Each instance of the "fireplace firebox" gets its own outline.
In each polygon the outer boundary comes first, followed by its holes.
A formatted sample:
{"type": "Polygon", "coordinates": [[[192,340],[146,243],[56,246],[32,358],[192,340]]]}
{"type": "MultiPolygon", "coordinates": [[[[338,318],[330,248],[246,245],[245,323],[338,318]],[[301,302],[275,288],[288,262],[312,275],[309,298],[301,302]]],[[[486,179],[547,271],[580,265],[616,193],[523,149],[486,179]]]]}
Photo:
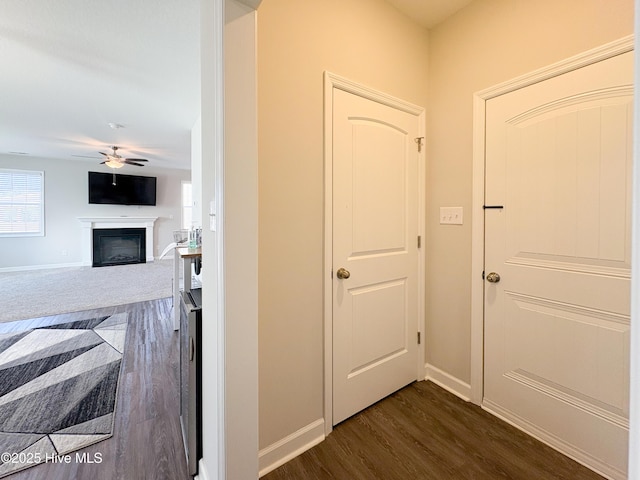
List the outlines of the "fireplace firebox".
{"type": "Polygon", "coordinates": [[[146,263],[146,232],[145,228],[105,228],[105,229],[93,229],[93,257],[92,266],[96,267],[142,263],[146,263]]]}

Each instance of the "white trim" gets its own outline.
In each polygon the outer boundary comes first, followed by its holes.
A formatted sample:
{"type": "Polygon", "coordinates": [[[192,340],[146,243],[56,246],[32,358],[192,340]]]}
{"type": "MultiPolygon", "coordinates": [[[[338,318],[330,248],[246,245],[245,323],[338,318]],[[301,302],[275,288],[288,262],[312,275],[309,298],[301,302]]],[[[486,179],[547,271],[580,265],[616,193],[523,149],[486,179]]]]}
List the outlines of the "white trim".
{"type": "MultiPolygon", "coordinates": [[[[418,136],[425,137],[425,112],[424,108],[375,90],[329,72],[325,70],[324,77],[324,179],[325,191],[324,214],[324,280],[323,285],[324,329],[324,430],[327,436],[332,430],[333,406],[332,402],[333,394],[332,374],[333,370],[332,288],[333,228],[332,180],[333,176],[332,164],[333,126],[333,89],[336,88],[408,113],[418,117],[418,136]]],[[[422,338],[418,351],[417,379],[424,378],[425,338],[424,330],[425,294],[425,227],[424,223],[425,211],[425,156],[426,148],[423,148],[418,158],[418,175],[422,181],[418,181],[418,233],[422,238],[422,246],[418,250],[419,269],[418,274],[418,328],[422,338]]]]}
{"type": "Polygon", "coordinates": [[[581,464],[607,478],[613,480],[623,480],[627,479],[626,473],[614,468],[566,442],[520,417],[501,407],[485,399],[481,407],[486,411],[542,442],[581,464]]]}
{"type": "Polygon", "coordinates": [[[634,35],[629,35],[617,40],[576,55],[539,69],[483,90],[475,94],[485,100],[493,98],[525,87],[587,66],[630,51],[634,50],[634,35]]]}
{"type": "Polygon", "coordinates": [[[426,375],[425,363],[426,353],[426,287],[426,245],[427,241],[426,234],[426,155],[427,147],[425,110],[418,114],[419,123],[418,137],[425,137],[422,147],[422,152],[419,152],[418,161],[418,234],[421,238],[421,244],[418,250],[418,260],[419,264],[418,271],[418,330],[421,337],[421,341],[418,347],[418,378],[424,378],[426,375]]]}
{"type": "MultiPolygon", "coordinates": [[[[100,224],[127,223],[125,224],[135,223],[145,224],[149,223],[153,224],[159,217],[140,217],[122,216],[112,217],[77,217],[80,222],[85,222],[97,224],[96,227],[99,228],[108,228],[105,226],[100,224]]],[[[109,224],[109,229],[111,226],[109,224]]]]}
{"type": "Polygon", "coordinates": [[[87,266],[92,266],[93,262],[93,229],[99,229],[122,228],[145,228],[145,238],[146,262],[154,262],[154,257],[153,253],[154,245],[154,224],[158,217],[136,217],[120,216],[118,217],[77,217],[82,225],[82,238],[81,242],[82,258],[82,265],[87,266]]]}
{"type": "MultiPolygon", "coordinates": [[[[637,250],[632,252],[631,279],[631,323],[630,346],[630,423],[628,479],[633,480],[640,480],[640,456],[636,453],[640,451],[640,255],[637,250]]],[[[640,240],[640,130],[638,126],[640,122],[640,35],[635,39],[635,65],[634,86],[636,93],[634,100],[634,137],[633,168],[632,231],[632,245],[637,245],[640,240]]],[[[640,1],[635,0],[635,32],[640,31],[640,1]]]]}
{"type": "Polygon", "coordinates": [[[181,180],[181,187],[180,191],[181,201],[181,219],[180,223],[181,229],[189,230],[193,226],[202,227],[202,221],[196,221],[193,214],[195,205],[193,191],[193,184],[192,180],[181,180]],[[185,185],[189,185],[191,192],[191,205],[185,205],[184,198],[184,193],[185,185]],[[185,209],[189,209],[191,214],[191,221],[189,225],[186,225],[185,218],[185,209]]]}
{"type": "MultiPolygon", "coordinates": [[[[203,377],[208,379],[202,385],[202,410],[203,457],[199,463],[200,474],[210,479],[223,480],[227,479],[225,396],[226,380],[225,375],[226,319],[224,274],[225,266],[224,236],[225,192],[225,179],[223,175],[224,146],[224,54],[225,2],[200,0],[201,66],[201,156],[202,160],[200,202],[204,212],[208,211],[209,201],[216,200],[218,231],[213,232],[208,228],[203,229],[202,244],[203,261],[210,267],[203,269],[203,343],[210,347],[202,350],[202,361],[203,377]]],[[[247,369],[239,369],[238,375],[244,375],[247,369]]],[[[255,450],[248,455],[258,455],[255,450]]]]}
{"type": "MultiPolygon", "coordinates": [[[[385,105],[397,109],[404,111],[415,116],[420,116],[424,114],[425,109],[421,107],[384,93],[359,84],[350,80],[327,71],[325,71],[325,94],[328,83],[331,88],[336,88],[344,91],[385,105]]],[[[325,115],[330,112],[325,111],[325,115]]]]}
{"type": "Polygon", "coordinates": [[[332,398],[333,394],[333,351],[332,344],[333,334],[332,321],[333,293],[332,282],[332,266],[333,250],[332,246],[333,238],[333,199],[332,188],[333,170],[332,153],[333,137],[332,133],[333,129],[333,80],[329,73],[325,71],[324,78],[324,184],[325,188],[324,217],[325,222],[324,229],[324,268],[323,272],[324,280],[323,284],[324,324],[324,406],[325,436],[332,432],[333,406],[332,398]]]}
{"type": "MultiPolygon", "coordinates": [[[[211,434],[217,436],[218,459],[207,459],[213,463],[214,479],[227,480],[227,435],[226,398],[227,383],[226,374],[226,343],[227,339],[226,292],[225,272],[226,266],[225,236],[226,228],[225,224],[226,210],[225,196],[226,192],[225,165],[225,99],[224,70],[225,1],[215,1],[212,9],[214,18],[211,51],[215,60],[208,75],[203,75],[203,80],[211,82],[208,87],[210,104],[203,102],[203,108],[210,108],[211,123],[206,126],[213,127],[213,131],[206,131],[204,127],[202,135],[211,137],[206,151],[203,141],[202,159],[209,158],[213,165],[214,178],[203,177],[203,182],[209,181],[214,185],[213,192],[216,204],[217,230],[209,245],[212,249],[213,264],[218,267],[212,277],[216,277],[215,285],[216,291],[213,296],[216,302],[214,317],[217,327],[215,367],[217,371],[216,401],[218,410],[212,413],[217,417],[217,431],[211,434]]],[[[210,188],[203,189],[203,206],[207,204],[210,188]]],[[[206,259],[206,247],[203,243],[203,259],[206,259]]],[[[203,421],[205,403],[203,398],[203,421]]],[[[255,451],[249,453],[255,455],[255,451]]],[[[203,443],[205,438],[203,432],[203,443]]]]}
{"type": "Polygon", "coordinates": [[[67,268],[84,266],[82,262],[72,262],[74,263],[54,264],[47,264],[26,266],[6,267],[0,268],[0,273],[4,273],[22,271],[40,270],[49,269],[67,268]]]}
{"type": "Polygon", "coordinates": [[[473,160],[472,171],[471,262],[471,346],[470,350],[471,362],[470,371],[471,401],[480,406],[483,397],[484,363],[484,283],[482,276],[484,269],[484,203],[484,164],[485,99],[476,94],[473,100],[473,160]]]}
{"type": "Polygon", "coordinates": [[[426,375],[425,376],[425,380],[430,381],[467,402],[470,401],[471,393],[471,386],[467,383],[432,365],[427,363],[425,366],[426,375]]]}
{"type": "Polygon", "coordinates": [[[471,400],[478,405],[482,403],[484,372],[483,366],[484,356],[484,282],[481,277],[484,267],[484,213],[483,209],[484,199],[485,171],[484,167],[485,155],[485,118],[486,102],[490,99],[542,81],[633,50],[635,38],[631,35],[597,48],[481,91],[474,94],[473,101],[473,167],[472,224],[471,293],[471,400]]]}
{"type": "MultiPolygon", "coordinates": [[[[52,264],[45,264],[24,266],[8,267],[0,267],[0,273],[16,272],[21,271],[44,270],[50,269],[69,268],[74,268],[86,266],[81,262],[70,262],[72,263],[52,264]]],[[[155,257],[154,261],[172,261],[172,258],[165,258],[155,257]]]]}
{"type": "Polygon", "coordinates": [[[205,464],[203,460],[204,459],[200,459],[198,463],[198,474],[194,477],[194,480],[209,480],[209,477],[207,473],[205,464]]]}
{"type": "Polygon", "coordinates": [[[323,441],[325,438],[325,423],[324,419],[320,418],[273,444],[259,451],[259,476],[262,477],[270,472],[323,441]]]}

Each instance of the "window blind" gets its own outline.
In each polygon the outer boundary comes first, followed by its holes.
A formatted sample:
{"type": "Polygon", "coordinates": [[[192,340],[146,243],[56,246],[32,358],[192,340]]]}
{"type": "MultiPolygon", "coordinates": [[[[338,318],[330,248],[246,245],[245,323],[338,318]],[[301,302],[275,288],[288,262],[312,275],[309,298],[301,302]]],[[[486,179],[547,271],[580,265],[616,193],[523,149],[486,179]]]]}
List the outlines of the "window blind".
{"type": "Polygon", "coordinates": [[[0,236],[19,236],[44,235],[44,172],[0,169],[0,236]]]}

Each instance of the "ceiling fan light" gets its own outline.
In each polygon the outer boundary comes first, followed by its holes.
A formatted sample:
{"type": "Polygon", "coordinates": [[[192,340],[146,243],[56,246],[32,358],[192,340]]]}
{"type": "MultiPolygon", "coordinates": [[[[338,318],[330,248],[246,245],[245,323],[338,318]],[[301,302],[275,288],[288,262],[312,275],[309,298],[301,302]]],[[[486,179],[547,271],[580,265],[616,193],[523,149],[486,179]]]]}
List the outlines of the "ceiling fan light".
{"type": "Polygon", "coordinates": [[[109,166],[111,168],[116,168],[114,169],[121,168],[125,165],[121,162],[113,159],[110,159],[105,162],[105,165],[109,166]]]}

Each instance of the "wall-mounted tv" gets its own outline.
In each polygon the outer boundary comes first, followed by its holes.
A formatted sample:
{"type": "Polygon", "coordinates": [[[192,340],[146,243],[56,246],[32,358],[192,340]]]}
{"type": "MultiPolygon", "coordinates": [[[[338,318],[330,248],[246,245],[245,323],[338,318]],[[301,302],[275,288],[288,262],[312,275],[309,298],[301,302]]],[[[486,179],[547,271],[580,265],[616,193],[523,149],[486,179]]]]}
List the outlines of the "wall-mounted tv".
{"type": "Polygon", "coordinates": [[[153,177],[107,173],[95,172],[88,172],[88,196],[90,204],[144,205],[156,206],[156,188],[157,178],[153,177]]]}

